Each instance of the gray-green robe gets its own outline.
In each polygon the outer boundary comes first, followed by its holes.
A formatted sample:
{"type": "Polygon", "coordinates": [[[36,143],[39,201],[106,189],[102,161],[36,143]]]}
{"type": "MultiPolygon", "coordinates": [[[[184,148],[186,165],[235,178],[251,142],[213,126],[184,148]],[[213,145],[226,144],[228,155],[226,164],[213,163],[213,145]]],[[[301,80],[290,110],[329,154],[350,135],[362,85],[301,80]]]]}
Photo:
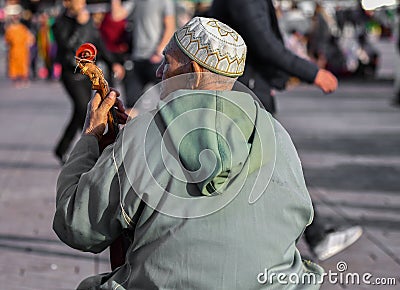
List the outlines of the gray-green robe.
{"type": "Polygon", "coordinates": [[[236,92],[198,91],[181,91],[174,92],[167,100],[160,101],[158,110],[144,114],[130,121],[121,132],[116,141],[100,155],[95,137],[85,136],[79,140],[59,177],[57,188],[57,206],[53,227],[60,239],[73,248],[96,253],[103,251],[127,228],[134,230],[134,240],[127,253],[125,264],[113,272],[88,278],[81,283],[78,289],[246,289],[318,289],[319,285],[279,284],[275,277],[271,282],[264,273],[302,274],[312,272],[319,278],[323,270],[313,263],[303,262],[296,247],[296,242],[312,219],[313,209],[303,176],[300,161],[288,133],[269,113],[259,107],[248,94],[236,92]]]}

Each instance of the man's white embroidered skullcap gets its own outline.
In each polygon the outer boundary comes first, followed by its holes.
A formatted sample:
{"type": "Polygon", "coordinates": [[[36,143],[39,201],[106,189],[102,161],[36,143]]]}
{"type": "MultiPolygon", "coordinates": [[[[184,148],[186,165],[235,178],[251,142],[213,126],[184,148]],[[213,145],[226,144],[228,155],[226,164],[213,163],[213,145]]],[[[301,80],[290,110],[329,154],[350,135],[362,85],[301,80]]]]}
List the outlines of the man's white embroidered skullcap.
{"type": "Polygon", "coordinates": [[[225,24],[215,19],[200,17],[195,17],[182,27],[175,32],[174,36],[178,45],[187,56],[202,66],[215,73],[231,77],[237,77],[242,75],[244,70],[246,54],[247,49],[243,39],[237,32],[225,24]]]}

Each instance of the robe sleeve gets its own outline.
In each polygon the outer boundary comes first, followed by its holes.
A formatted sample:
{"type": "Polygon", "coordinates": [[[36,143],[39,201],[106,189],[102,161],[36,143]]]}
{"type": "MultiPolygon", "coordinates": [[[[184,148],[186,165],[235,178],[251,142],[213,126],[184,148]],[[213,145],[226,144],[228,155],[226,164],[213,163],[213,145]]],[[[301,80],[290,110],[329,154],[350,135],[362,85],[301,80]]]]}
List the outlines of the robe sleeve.
{"type": "Polygon", "coordinates": [[[115,160],[113,147],[115,143],[106,148],[100,156],[97,139],[93,136],[82,136],[74,148],[67,162],[62,169],[57,182],[56,209],[53,224],[53,229],[61,240],[68,245],[79,250],[97,253],[102,251],[106,248],[121,234],[123,229],[129,227],[128,223],[124,220],[120,203],[120,190],[118,176],[118,165],[115,160]]]}

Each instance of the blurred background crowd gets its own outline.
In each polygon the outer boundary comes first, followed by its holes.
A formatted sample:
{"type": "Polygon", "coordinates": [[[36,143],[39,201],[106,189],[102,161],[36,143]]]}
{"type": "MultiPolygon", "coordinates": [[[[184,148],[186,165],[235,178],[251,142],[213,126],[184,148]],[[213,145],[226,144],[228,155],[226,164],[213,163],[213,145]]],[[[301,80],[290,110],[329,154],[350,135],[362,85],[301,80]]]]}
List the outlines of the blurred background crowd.
{"type": "MultiPolygon", "coordinates": [[[[0,37],[7,52],[6,65],[7,76],[16,88],[27,88],[31,81],[40,79],[61,81],[73,104],[73,112],[61,138],[54,150],[56,157],[63,163],[75,135],[83,126],[86,110],[86,106],[91,94],[90,84],[84,76],[76,74],[75,51],[83,42],[92,42],[98,47],[99,53],[97,63],[102,69],[111,87],[118,87],[124,97],[125,104],[133,117],[138,113],[134,107],[142,94],[148,86],[157,83],[156,71],[162,59],[162,52],[176,28],[183,25],[194,16],[207,16],[213,0],[32,0],[0,0],[0,37]]],[[[381,56],[374,43],[382,39],[394,40],[397,36],[399,8],[396,0],[375,1],[371,0],[325,0],[317,1],[295,0],[281,0],[273,2],[284,44],[290,50],[299,56],[317,64],[320,69],[327,69],[339,78],[350,78],[373,79],[376,75],[381,56]]],[[[400,104],[400,79],[395,84],[393,103],[400,104]]],[[[285,86],[300,83],[299,79],[291,77],[285,86]]],[[[393,41],[393,45],[399,46],[399,42],[393,41]]]]}
{"type": "MultiPolygon", "coordinates": [[[[286,45],[300,56],[313,60],[321,67],[328,69],[338,76],[355,76],[365,78],[370,78],[374,77],[379,60],[379,52],[374,47],[372,39],[393,37],[397,24],[396,1],[340,1],[328,1],[283,0],[275,2],[280,25],[284,35],[286,45]]],[[[38,79],[59,79],[61,70],[60,61],[57,57],[57,44],[54,38],[52,26],[57,15],[63,10],[63,1],[57,0],[0,0],[0,35],[6,35],[5,39],[9,52],[16,45],[13,41],[14,34],[6,33],[13,27],[12,23],[17,21],[22,24],[17,31],[25,35],[25,43],[17,44],[28,47],[28,54],[18,51],[18,63],[27,63],[26,68],[20,77],[24,81],[38,79]]],[[[134,28],[133,9],[129,11],[124,19],[116,21],[110,17],[112,5],[109,0],[87,0],[88,9],[92,16],[95,26],[100,32],[102,39],[109,50],[120,55],[119,61],[129,70],[130,64],[128,60],[132,49],[132,40],[131,33],[134,28]]],[[[176,25],[181,26],[194,15],[207,15],[207,11],[213,0],[174,0],[175,17],[176,25]]],[[[17,78],[9,69],[9,75],[10,79],[17,78]]],[[[136,0],[123,0],[123,5],[136,0]]],[[[12,61],[9,57],[8,66],[13,66],[12,61]]],[[[26,82],[18,85],[27,85],[26,82]]]]}

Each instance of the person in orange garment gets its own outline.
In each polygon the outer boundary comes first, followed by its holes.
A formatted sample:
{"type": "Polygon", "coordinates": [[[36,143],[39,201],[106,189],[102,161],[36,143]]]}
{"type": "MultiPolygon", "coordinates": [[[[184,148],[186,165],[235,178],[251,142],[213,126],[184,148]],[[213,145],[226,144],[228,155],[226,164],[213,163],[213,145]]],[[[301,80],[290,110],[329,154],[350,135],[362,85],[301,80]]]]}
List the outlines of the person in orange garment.
{"type": "Polygon", "coordinates": [[[35,39],[34,36],[27,27],[20,22],[20,14],[22,11],[21,5],[9,5],[6,10],[7,15],[10,17],[10,21],[5,30],[5,36],[4,38],[8,46],[8,75],[10,79],[14,81],[16,86],[23,86],[28,84],[30,56],[30,48],[34,43],[35,39]]]}

